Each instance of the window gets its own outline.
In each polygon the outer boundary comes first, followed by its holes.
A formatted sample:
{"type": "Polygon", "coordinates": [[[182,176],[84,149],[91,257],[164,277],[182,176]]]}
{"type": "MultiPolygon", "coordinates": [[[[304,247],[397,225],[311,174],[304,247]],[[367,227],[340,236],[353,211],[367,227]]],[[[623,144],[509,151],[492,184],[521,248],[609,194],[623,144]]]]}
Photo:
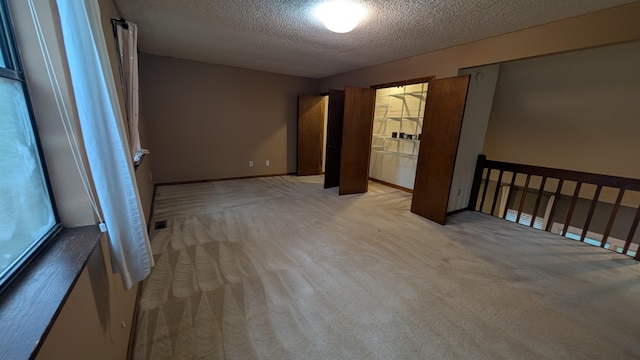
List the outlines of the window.
{"type": "MultiPolygon", "coordinates": [[[[620,253],[624,252],[625,241],[609,236],[605,245],[604,248],[620,253]]],[[[587,231],[584,242],[594,246],[601,246],[603,235],[591,231],[587,231]]],[[[570,239],[580,241],[583,229],[571,226],[569,226],[565,235],[564,236],[570,239]]],[[[565,224],[554,222],[551,229],[551,232],[562,236],[562,231],[564,228],[565,224]]],[[[631,243],[626,254],[627,256],[634,257],[640,249],[638,244],[631,243]]]]}
{"type": "Polygon", "coordinates": [[[0,286],[6,283],[31,257],[59,227],[41,153],[24,78],[15,44],[6,1],[0,0],[0,181],[0,286]]]}
{"type": "MultiPolygon", "coordinates": [[[[518,223],[523,225],[530,226],[531,222],[532,216],[531,214],[521,213],[518,223]]],[[[508,209],[505,219],[509,221],[516,222],[518,211],[512,209],[508,209]]],[[[540,217],[536,217],[534,221],[533,228],[538,229],[543,229],[544,219],[540,217]]]]}

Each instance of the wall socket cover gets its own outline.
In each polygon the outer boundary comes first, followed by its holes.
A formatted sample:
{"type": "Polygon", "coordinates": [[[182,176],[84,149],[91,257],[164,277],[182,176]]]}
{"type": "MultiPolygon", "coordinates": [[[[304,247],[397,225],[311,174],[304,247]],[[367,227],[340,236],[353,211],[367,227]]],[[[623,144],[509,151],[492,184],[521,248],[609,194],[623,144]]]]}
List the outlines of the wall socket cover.
{"type": "Polygon", "coordinates": [[[270,161],[268,160],[265,161],[266,166],[270,166],[270,161]]]}
{"type": "Polygon", "coordinates": [[[253,167],[254,165],[253,161],[249,161],[249,167],[253,167]]]}

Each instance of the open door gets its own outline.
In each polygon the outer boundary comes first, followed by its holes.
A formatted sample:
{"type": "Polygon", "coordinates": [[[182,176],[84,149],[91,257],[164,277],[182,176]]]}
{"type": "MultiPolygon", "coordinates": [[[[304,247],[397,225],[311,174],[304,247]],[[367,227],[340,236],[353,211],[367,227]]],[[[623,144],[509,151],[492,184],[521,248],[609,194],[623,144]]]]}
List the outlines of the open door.
{"type": "Polygon", "coordinates": [[[297,173],[299,176],[306,175],[318,175],[322,174],[323,143],[324,138],[325,96],[304,95],[300,95],[298,107],[298,140],[297,173]]]}
{"type": "Polygon", "coordinates": [[[412,212],[443,225],[444,224],[462,123],[469,81],[469,75],[435,80],[430,80],[419,153],[411,208],[412,212]]]}
{"type": "Polygon", "coordinates": [[[375,90],[370,88],[346,87],[344,97],[344,111],[342,141],[340,168],[339,194],[342,195],[367,192],[368,186],[371,147],[375,96],[375,90]]]}
{"type": "Polygon", "coordinates": [[[340,182],[340,171],[343,125],[345,92],[341,90],[331,90],[330,88],[328,97],[329,99],[328,110],[326,151],[324,189],[339,186],[340,182]]]}

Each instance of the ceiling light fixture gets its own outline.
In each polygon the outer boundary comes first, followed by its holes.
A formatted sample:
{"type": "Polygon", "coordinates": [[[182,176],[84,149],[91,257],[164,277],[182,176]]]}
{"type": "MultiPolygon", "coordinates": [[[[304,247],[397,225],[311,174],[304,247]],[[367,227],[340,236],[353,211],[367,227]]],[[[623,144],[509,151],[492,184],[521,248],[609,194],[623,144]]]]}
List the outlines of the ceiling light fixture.
{"type": "Polygon", "coordinates": [[[364,6],[353,2],[337,1],[331,1],[320,4],[316,9],[315,14],[329,30],[338,33],[346,33],[352,31],[365,16],[367,12],[364,6]]]}

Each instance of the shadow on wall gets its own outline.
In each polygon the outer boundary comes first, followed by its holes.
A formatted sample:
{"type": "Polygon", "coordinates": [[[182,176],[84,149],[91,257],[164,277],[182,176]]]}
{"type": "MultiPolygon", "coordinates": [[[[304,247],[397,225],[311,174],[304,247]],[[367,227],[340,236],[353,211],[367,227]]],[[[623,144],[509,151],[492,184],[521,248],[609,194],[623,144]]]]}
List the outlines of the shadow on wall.
{"type": "Polygon", "coordinates": [[[93,299],[96,307],[99,320],[102,329],[105,334],[109,334],[111,327],[111,315],[109,298],[111,298],[110,293],[110,281],[108,273],[109,269],[107,267],[102,245],[105,240],[104,238],[100,243],[100,247],[95,249],[93,254],[89,258],[86,268],[89,275],[92,291],[93,299]]]}

